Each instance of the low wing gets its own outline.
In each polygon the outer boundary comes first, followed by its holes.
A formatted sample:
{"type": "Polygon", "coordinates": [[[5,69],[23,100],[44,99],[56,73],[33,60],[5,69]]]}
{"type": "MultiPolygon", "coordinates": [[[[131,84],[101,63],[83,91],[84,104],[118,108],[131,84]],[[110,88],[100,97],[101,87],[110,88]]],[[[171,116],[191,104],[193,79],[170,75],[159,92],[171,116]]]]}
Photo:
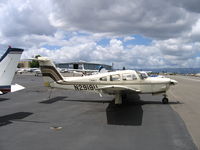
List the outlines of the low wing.
{"type": "Polygon", "coordinates": [[[130,88],[126,86],[116,85],[108,85],[110,86],[105,86],[97,89],[95,90],[102,91],[104,93],[114,94],[117,93],[125,92],[136,93],[140,93],[141,91],[137,89],[130,88]]]}

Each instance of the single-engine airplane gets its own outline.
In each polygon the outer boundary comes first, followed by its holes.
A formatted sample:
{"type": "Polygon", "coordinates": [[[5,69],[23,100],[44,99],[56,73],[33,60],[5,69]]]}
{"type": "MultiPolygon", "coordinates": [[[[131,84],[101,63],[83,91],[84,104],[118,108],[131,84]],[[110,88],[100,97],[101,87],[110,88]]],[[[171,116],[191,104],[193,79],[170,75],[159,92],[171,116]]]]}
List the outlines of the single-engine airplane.
{"type": "Polygon", "coordinates": [[[15,73],[17,66],[18,62],[20,59],[21,55],[24,49],[14,48],[9,47],[2,57],[0,59],[0,95],[5,94],[9,92],[13,92],[24,89],[24,87],[20,85],[16,84],[15,85],[11,85],[11,83],[15,74],[15,73]]]}
{"type": "Polygon", "coordinates": [[[131,93],[144,94],[149,94],[147,93],[155,94],[163,94],[164,98],[162,100],[163,104],[168,103],[168,99],[166,93],[170,86],[177,84],[177,81],[173,80],[169,78],[156,78],[158,77],[152,78],[144,78],[141,73],[137,72],[133,70],[127,70],[117,71],[102,73],[94,75],[79,77],[63,77],[49,58],[45,57],[38,57],[37,60],[39,61],[40,67],[44,80],[44,85],[48,87],[66,89],[66,90],[87,91],[98,92],[101,96],[101,93],[105,93],[115,95],[115,104],[122,104],[123,96],[125,94],[131,93]]]}

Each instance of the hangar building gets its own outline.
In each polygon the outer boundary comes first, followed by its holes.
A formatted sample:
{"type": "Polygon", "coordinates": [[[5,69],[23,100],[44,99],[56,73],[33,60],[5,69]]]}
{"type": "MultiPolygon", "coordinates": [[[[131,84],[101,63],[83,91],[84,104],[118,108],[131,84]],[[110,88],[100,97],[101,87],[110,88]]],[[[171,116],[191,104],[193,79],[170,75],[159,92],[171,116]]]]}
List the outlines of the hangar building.
{"type": "Polygon", "coordinates": [[[58,63],[57,62],[56,67],[70,69],[78,69],[93,70],[97,70],[101,67],[105,68],[107,70],[112,70],[112,66],[104,64],[91,63],[85,62],[72,62],[68,63],[58,63]]]}

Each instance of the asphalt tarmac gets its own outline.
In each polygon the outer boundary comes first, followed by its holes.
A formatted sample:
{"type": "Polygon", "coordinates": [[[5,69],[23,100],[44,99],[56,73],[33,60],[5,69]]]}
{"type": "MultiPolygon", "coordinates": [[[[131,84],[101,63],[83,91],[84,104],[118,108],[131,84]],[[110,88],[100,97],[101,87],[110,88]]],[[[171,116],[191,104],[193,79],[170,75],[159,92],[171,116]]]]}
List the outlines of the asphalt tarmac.
{"type": "Polygon", "coordinates": [[[0,96],[0,150],[95,150],[131,150],[195,150],[197,149],[191,137],[183,120],[177,112],[172,107],[183,105],[175,99],[170,100],[170,104],[161,104],[162,96],[142,95],[129,97],[130,102],[120,106],[113,105],[113,96],[104,95],[101,99],[98,94],[94,94],[82,92],[59,90],[50,90],[43,86],[42,78],[29,75],[17,75],[13,81],[26,87],[26,89],[21,91],[0,96]]]}
{"type": "Polygon", "coordinates": [[[172,105],[172,107],[181,117],[184,121],[193,139],[193,140],[199,149],[200,149],[200,129],[199,131],[200,123],[200,79],[199,77],[179,76],[174,76],[170,77],[178,81],[178,83],[176,87],[172,88],[171,89],[169,92],[169,98],[179,102],[182,104],[180,105],[172,105]]]}

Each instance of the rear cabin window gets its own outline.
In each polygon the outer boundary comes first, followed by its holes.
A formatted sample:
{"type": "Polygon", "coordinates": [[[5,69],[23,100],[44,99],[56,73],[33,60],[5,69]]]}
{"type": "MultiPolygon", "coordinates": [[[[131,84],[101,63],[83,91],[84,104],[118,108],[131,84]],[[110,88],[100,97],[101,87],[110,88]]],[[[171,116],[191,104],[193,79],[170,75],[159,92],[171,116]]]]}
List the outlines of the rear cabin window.
{"type": "Polygon", "coordinates": [[[102,77],[98,80],[103,81],[107,81],[107,77],[105,76],[106,77],[102,77]]]}
{"type": "Polygon", "coordinates": [[[116,74],[117,75],[111,75],[110,77],[110,81],[120,81],[120,75],[116,74]]]}

